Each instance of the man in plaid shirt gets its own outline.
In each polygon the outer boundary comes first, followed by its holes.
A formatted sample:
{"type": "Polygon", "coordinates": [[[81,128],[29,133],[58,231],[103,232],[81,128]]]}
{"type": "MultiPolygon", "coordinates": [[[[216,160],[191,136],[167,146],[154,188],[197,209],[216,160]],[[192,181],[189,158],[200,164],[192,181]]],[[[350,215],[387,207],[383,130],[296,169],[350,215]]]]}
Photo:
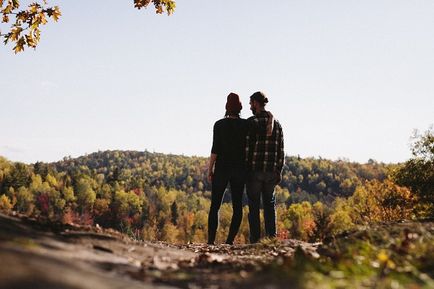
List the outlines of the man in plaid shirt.
{"type": "Polygon", "coordinates": [[[272,114],[265,110],[265,106],[268,100],[262,92],[256,92],[250,98],[250,103],[251,109],[254,115],[248,119],[249,125],[249,132],[247,137],[246,150],[246,155],[248,174],[246,188],[249,204],[250,243],[255,243],[259,241],[260,237],[260,201],[262,196],[264,214],[266,237],[276,237],[276,223],[275,200],[274,187],[281,182],[281,174],[284,161],[284,145],[282,128],[279,122],[273,118],[272,114]]]}

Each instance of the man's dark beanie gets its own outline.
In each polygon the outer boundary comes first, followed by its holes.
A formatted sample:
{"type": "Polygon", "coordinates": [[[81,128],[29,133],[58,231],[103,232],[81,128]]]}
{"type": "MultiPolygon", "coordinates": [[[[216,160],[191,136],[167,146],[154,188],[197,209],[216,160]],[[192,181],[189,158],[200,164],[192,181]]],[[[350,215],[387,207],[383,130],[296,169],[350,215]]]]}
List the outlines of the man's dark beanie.
{"type": "Polygon", "coordinates": [[[227,99],[226,107],[226,111],[231,114],[239,114],[242,108],[242,104],[241,103],[238,95],[234,93],[231,92],[228,96],[227,99]]]}
{"type": "Polygon", "coordinates": [[[267,102],[268,104],[268,99],[263,92],[257,91],[259,92],[256,92],[252,95],[250,96],[250,100],[254,100],[259,102],[260,104],[265,105],[267,102]]]}

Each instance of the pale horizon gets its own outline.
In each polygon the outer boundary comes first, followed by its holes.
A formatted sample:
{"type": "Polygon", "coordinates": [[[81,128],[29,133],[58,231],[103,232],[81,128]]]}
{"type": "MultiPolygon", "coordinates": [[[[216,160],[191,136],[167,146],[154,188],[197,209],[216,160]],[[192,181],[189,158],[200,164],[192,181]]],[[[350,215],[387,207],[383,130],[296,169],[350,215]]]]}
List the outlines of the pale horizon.
{"type": "Polygon", "coordinates": [[[104,5],[90,1],[52,1],[48,4],[61,6],[62,16],[58,23],[50,22],[42,28],[41,41],[36,50],[29,49],[15,56],[10,45],[0,47],[1,70],[0,75],[0,155],[10,160],[28,163],[57,161],[67,156],[76,157],[102,150],[135,150],[208,157],[211,148],[213,123],[223,116],[226,97],[232,90],[240,95],[243,104],[242,117],[250,117],[249,96],[256,91],[264,91],[270,101],[267,107],[282,124],[285,138],[285,154],[290,156],[313,157],[333,160],[342,159],[363,163],[370,159],[386,163],[404,162],[411,157],[410,138],[414,129],[424,132],[434,121],[434,2],[429,0],[414,2],[401,0],[295,1],[280,0],[267,5],[262,1],[177,1],[177,8],[172,16],[156,15],[151,7],[140,11],[133,8],[133,1],[104,0],[104,5]]]}

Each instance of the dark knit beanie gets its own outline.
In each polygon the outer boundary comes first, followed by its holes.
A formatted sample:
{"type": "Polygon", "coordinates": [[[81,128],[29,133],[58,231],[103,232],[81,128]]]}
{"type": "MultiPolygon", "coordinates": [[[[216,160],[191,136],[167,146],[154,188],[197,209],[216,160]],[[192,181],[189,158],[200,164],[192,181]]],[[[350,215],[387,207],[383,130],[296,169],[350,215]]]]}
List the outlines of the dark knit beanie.
{"type": "Polygon", "coordinates": [[[239,114],[242,108],[242,104],[241,103],[238,95],[234,93],[231,92],[227,97],[226,110],[228,114],[239,114]]]}

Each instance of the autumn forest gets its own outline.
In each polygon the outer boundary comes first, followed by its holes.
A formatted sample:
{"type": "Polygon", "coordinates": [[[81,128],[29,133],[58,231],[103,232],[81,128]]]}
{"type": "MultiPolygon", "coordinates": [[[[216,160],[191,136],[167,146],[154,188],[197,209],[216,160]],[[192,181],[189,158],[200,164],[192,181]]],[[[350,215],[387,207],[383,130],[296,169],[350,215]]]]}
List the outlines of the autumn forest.
{"type": "MultiPolygon", "coordinates": [[[[38,162],[30,165],[12,162],[0,157],[0,207],[2,211],[15,211],[21,214],[47,221],[101,226],[118,230],[136,239],[158,240],[176,243],[205,242],[207,234],[207,216],[210,204],[210,185],[206,179],[207,159],[202,157],[189,157],[148,152],[126,151],[102,151],[76,158],[67,157],[55,163],[38,162]]],[[[358,225],[422,218],[432,216],[432,173],[417,183],[416,178],[422,175],[411,175],[415,168],[432,165],[432,133],[428,132],[413,143],[413,151],[415,158],[404,164],[385,164],[371,160],[364,164],[341,160],[335,161],[319,158],[286,157],[282,181],[276,190],[278,225],[278,236],[282,239],[293,238],[308,241],[320,241],[351,229],[358,225]],[[429,152],[431,159],[426,158],[429,152]]],[[[222,243],[231,219],[230,193],[227,193],[220,214],[219,239],[222,243]]],[[[241,229],[236,240],[237,243],[248,243],[248,227],[247,218],[243,218],[241,229]]],[[[248,212],[247,203],[244,199],[244,217],[248,212]]]]}

